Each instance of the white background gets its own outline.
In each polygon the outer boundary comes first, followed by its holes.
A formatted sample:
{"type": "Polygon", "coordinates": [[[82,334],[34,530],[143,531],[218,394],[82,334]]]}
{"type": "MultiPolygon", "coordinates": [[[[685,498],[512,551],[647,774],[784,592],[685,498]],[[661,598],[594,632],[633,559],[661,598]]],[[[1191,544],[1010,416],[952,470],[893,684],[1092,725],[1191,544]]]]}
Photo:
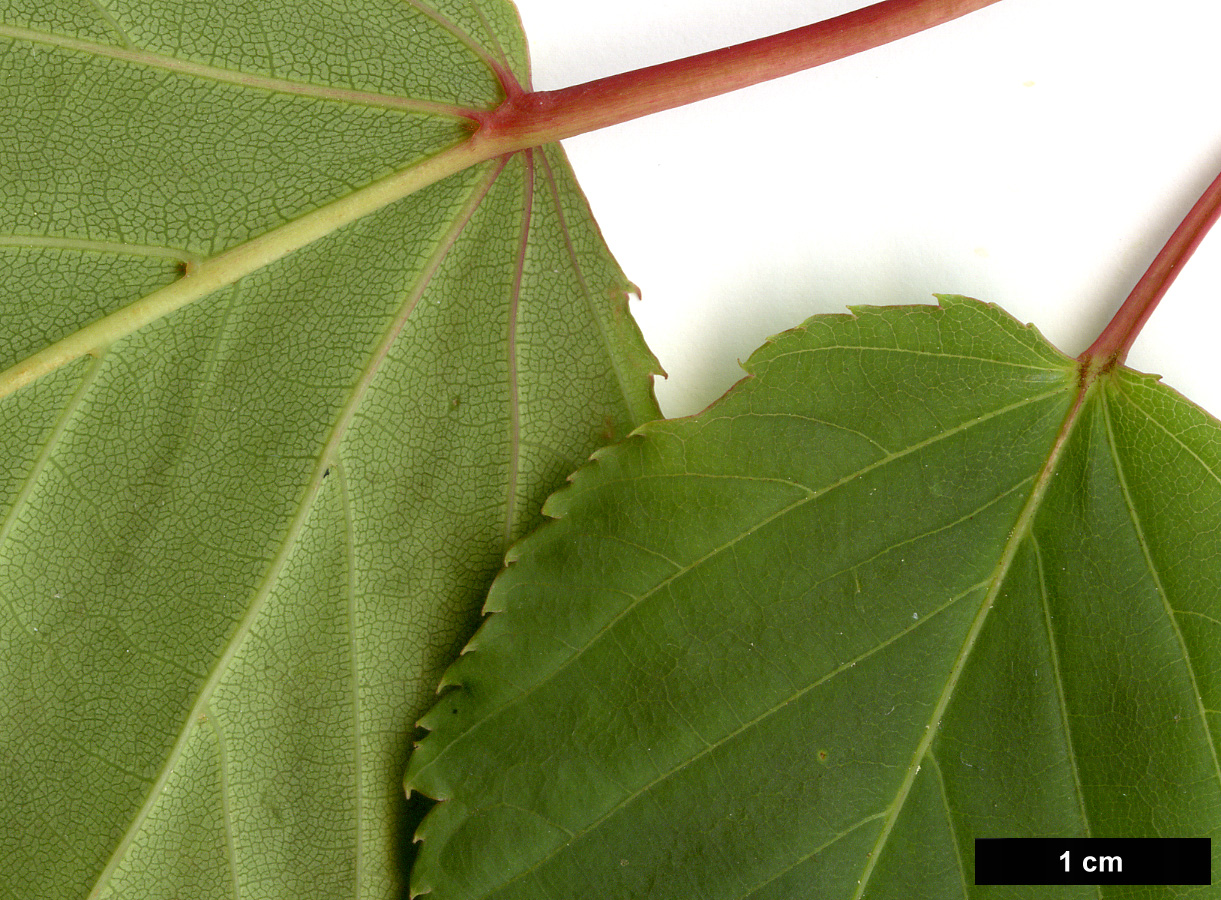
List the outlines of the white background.
{"type": "MultiPolygon", "coordinates": [[[[1221,2],[1208,0],[1003,0],[994,6],[910,39],[764,85],[564,142],[611,249],[644,296],[632,309],[670,378],[657,386],[662,409],[669,416],[696,413],[741,376],[737,363],[769,336],[818,313],[843,311],[845,304],[931,303],[933,292],[962,293],[999,304],[1073,356],[1090,344],[1198,195],[1221,168],[1221,2]]],[[[553,89],[807,24],[865,4],[849,0],[516,0],[532,47],[535,89],[553,89]]],[[[1213,233],[1198,251],[1135,344],[1128,365],[1156,373],[1216,415],[1221,411],[1221,233],[1213,233]]]]}

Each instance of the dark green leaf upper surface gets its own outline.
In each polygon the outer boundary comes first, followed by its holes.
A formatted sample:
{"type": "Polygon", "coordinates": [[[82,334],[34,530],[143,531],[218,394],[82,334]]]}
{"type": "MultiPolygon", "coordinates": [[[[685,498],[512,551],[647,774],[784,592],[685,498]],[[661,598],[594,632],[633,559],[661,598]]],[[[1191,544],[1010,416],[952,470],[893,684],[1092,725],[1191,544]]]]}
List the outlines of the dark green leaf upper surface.
{"type": "Polygon", "coordinates": [[[1221,778],[1215,745],[1221,632],[1221,433],[1216,422],[1149,377],[1126,371],[1081,383],[1075,364],[993,306],[946,296],[939,307],[873,308],[817,318],[767,344],[746,364],[750,376],[703,415],[649,425],[578,472],[545,508],[554,520],[519,545],[488,599],[489,618],[444,679],[452,688],[423,720],[431,732],[412,756],[408,786],[443,800],[423,823],[413,890],[449,898],[979,898],[1204,896],[1208,888],[986,888],[973,885],[973,839],[980,837],[1088,836],[1221,836],[1221,778]]]}
{"type": "Polygon", "coordinates": [[[410,827],[400,784],[414,722],[430,706],[437,678],[476,624],[479,604],[508,544],[535,522],[541,501],[594,448],[656,414],[649,387],[651,360],[626,312],[627,282],[605,248],[559,148],[524,153],[429,182],[412,174],[469,135],[461,107],[493,108],[501,96],[492,61],[528,80],[523,37],[509,2],[38,2],[0,2],[0,449],[0,896],[34,900],[82,898],[389,898],[398,894],[410,827]],[[132,324],[125,316],[168,291],[187,290],[205,273],[217,287],[132,324]],[[50,366],[30,384],[11,376],[28,358],[49,353],[50,366]],[[345,205],[406,177],[408,186],[349,215],[345,205]],[[102,322],[106,335],[81,349],[72,343],[102,322]],[[263,256],[241,269],[232,261],[256,245],[263,256]],[[308,240],[285,238],[306,219],[315,223],[308,240]]]}

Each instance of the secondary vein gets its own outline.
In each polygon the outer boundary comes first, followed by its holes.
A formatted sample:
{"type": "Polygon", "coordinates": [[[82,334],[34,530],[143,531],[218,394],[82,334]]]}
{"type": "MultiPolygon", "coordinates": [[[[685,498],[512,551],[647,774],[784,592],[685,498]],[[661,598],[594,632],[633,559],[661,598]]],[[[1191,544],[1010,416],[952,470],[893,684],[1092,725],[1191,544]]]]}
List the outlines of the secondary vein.
{"type": "MultiPolygon", "coordinates": [[[[575,833],[569,832],[569,839],[538,860],[535,864],[506,881],[500,888],[516,882],[537,870],[569,846],[572,842],[593,832],[619,812],[663,782],[708,756],[722,746],[739,737],[767,720],[773,715],[825,684],[920,629],[942,613],[981,588],[982,584],[972,586],[929,612],[919,620],[874,646],[845,661],[835,668],[764,710],[732,731],[712,742],[704,741],[704,748],[684,759],[678,764],[621,799],[599,817],[575,833]]],[[[865,820],[882,817],[886,813],[878,812],[865,820]]]]}
{"type": "Polygon", "coordinates": [[[356,583],[355,528],[352,510],[351,491],[343,461],[337,458],[332,465],[335,483],[342,512],[346,569],[345,585],[351,689],[352,714],[351,718],[353,749],[353,779],[354,813],[353,830],[354,834],[353,867],[358,884],[361,876],[365,859],[365,805],[362,756],[362,717],[359,640],[358,636],[359,594],[356,583]]]}
{"type": "Polygon", "coordinates": [[[655,404],[639,401],[628,388],[628,376],[626,370],[632,368],[622,358],[618,347],[607,330],[607,326],[595,301],[574,245],[571,232],[561,200],[557,179],[544,150],[539,152],[539,162],[546,177],[551,196],[554,202],[558,222],[573,271],[576,276],[592,320],[596,326],[598,335],[607,354],[620,392],[635,424],[660,418],[655,404]]]}
{"type": "Polygon", "coordinates": [[[96,9],[100,17],[106,23],[107,27],[117,35],[126,47],[135,47],[134,43],[111,12],[98,0],[92,0],[92,4],[96,9]]]}
{"type": "MultiPolygon", "coordinates": [[[[82,375],[76,389],[64,407],[43,444],[38,455],[11,503],[8,513],[0,524],[0,549],[6,544],[22,512],[33,495],[40,477],[51,461],[53,452],[100,373],[104,362],[100,357],[92,362],[82,375]]],[[[13,622],[25,624],[8,592],[1,592],[13,622]]]]}
{"type": "Polygon", "coordinates": [[[1040,603],[1043,613],[1058,702],[1069,761],[1079,808],[1087,837],[1092,834],[1087,811],[1068,712],[1059,654],[1052,621],[1042,553],[1036,538],[1031,534],[1031,539],[1039,577],[1040,603]]]}
{"type": "Polygon", "coordinates": [[[523,207],[514,275],[509,301],[507,321],[506,361],[508,386],[508,412],[509,424],[505,522],[503,535],[505,549],[512,543],[516,522],[518,480],[520,467],[520,392],[518,374],[518,328],[522,287],[533,216],[535,187],[534,151],[528,149],[524,152],[523,207]]]}
{"type": "Polygon", "coordinates": [[[1199,682],[1186,641],[1154,560],[1132,496],[1128,486],[1125,470],[1117,452],[1112,419],[1109,407],[1104,395],[1102,407],[1112,459],[1130,521],[1137,537],[1145,563],[1181,650],[1197,708],[1199,712],[1205,738],[1210,753],[1217,782],[1221,787],[1221,764],[1211,730],[1208,725],[1199,682]]]}
{"type": "Polygon", "coordinates": [[[483,160],[480,151],[465,140],[355,192],[342,197],[200,263],[194,271],[55,342],[0,373],[0,399],[81,356],[99,354],[119,339],[201,298],[234,284],[240,279],[354,221],[483,160]]]}
{"type": "Polygon", "coordinates": [[[158,258],[183,263],[189,267],[196,266],[204,260],[202,256],[180,248],[109,241],[101,241],[82,238],[13,234],[0,234],[0,247],[9,247],[39,249],[58,249],[158,258]]]}
{"type": "Polygon", "coordinates": [[[103,58],[118,60],[175,73],[277,93],[418,113],[470,120],[477,111],[460,105],[418,100],[375,92],[333,87],[243,72],[177,58],[149,51],[100,43],[13,26],[0,26],[0,36],[103,58]]]}
{"type": "MultiPolygon", "coordinates": [[[[552,671],[540,673],[534,683],[528,688],[474,722],[416,771],[414,777],[434,765],[458,742],[474,733],[477,728],[510,706],[524,701],[566,668],[572,665],[620,621],[646,600],[679,578],[736,545],[747,536],[814,500],[823,498],[830,492],[849,484],[861,477],[899,459],[974,427],[1022,407],[1060,395],[1062,391],[1052,391],[1021,400],[1002,408],[939,432],[931,437],[876,460],[817,490],[802,486],[804,495],[747,527],[722,544],[709,549],[701,556],[671,574],[627,605],[608,621],[574,654],[566,658],[552,671]]],[[[647,425],[639,433],[647,433],[647,425]]],[[[666,423],[656,423],[659,428],[666,423]]]]}

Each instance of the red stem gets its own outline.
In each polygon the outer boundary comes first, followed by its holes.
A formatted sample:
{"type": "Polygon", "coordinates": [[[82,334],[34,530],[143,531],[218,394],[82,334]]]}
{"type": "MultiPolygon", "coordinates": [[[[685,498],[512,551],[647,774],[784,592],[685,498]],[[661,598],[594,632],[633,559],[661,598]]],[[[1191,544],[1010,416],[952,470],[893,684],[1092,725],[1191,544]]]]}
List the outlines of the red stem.
{"type": "Polygon", "coordinates": [[[1221,173],[1206,189],[1149,267],[1115,315],[1093,344],[1078,357],[1083,366],[1098,371],[1103,371],[1123,363],[1133,343],[1151,314],[1177,276],[1181,268],[1191,256],[1211,227],[1221,216],[1221,173]]]}
{"type": "Polygon", "coordinates": [[[487,143],[490,156],[544,144],[708,98],[836,60],[919,32],[989,5],[999,0],[886,0],[872,6],[785,33],[556,91],[525,93],[513,79],[503,79],[507,98],[497,109],[479,116],[475,142],[487,143]]]}

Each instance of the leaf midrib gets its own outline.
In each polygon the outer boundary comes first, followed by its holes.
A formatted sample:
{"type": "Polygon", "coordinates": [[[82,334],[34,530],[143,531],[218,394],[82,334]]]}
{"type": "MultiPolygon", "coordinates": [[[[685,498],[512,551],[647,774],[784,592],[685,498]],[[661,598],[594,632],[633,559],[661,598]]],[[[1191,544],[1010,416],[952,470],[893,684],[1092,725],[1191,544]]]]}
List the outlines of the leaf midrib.
{"type": "Polygon", "coordinates": [[[471,187],[470,195],[420,271],[416,286],[404,299],[399,312],[390,323],[337,416],[305,488],[297,502],[297,512],[279,541],[279,550],[268,566],[240,622],[216,661],[179,729],[179,736],[166,758],[141,807],[133,817],[125,834],[115,846],[110,859],[100,874],[89,896],[91,900],[96,899],[125,857],[128,849],[163,792],[200,716],[207,711],[213,695],[239,652],[270,595],[308,517],[327,471],[338,459],[339,446],[390,347],[410,317],[444,259],[506,165],[504,159],[471,187]]]}
{"type": "MultiPolygon", "coordinates": [[[[595,820],[576,833],[569,833],[569,841],[542,857],[533,865],[497,887],[498,890],[529,875],[557,855],[571,842],[594,831],[634,801],[674,775],[736,738],[749,731],[785,707],[919,629],[948,609],[989,583],[985,580],[966,589],[924,615],[919,620],[864,651],[761,711],[752,718],[683,760],[677,765],[622,798],[595,820]]],[[[865,565],[906,545],[962,524],[1021,488],[1031,479],[1027,478],[1010,487],[985,504],[931,530],[880,550],[871,557],[854,562],[852,566],[830,573],[805,587],[808,591],[842,576],[847,572],[865,565]]],[[[844,834],[797,859],[786,869],[751,887],[749,896],[797,865],[815,855],[844,834]]],[[[888,811],[882,810],[867,817],[854,825],[850,831],[867,821],[884,817],[888,811]]],[[[794,504],[767,520],[774,521],[798,505],[794,504]]],[[[751,528],[752,533],[760,528],[761,524],[751,528]]],[[[696,567],[687,567],[688,572],[696,567]]]]}
{"type": "Polygon", "coordinates": [[[469,140],[463,140],[354,192],[347,194],[200,263],[193,272],[83,327],[0,372],[0,400],[25,385],[85,355],[98,354],[117,341],[160,318],[231,285],[242,278],[343,227],[454,174],[486,160],[487,153],[469,140]]]}
{"type": "MultiPolygon", "coordinates": [[[[590,834],[624,808],[663,782],[761,723],[782,709],[911,634],[984,586],[986,581],[973,585],[886,639],[851,658],[762,711],[754,717],[687,757],[679,764],[625,796],[596,820],[575,833],[569,832],[569,840],[543,856],[529,868],[517,873],[510,879],[495,887],[497,891],[507,887],[536,871],[560,853],[573,841],[590,834]]],[[[856,823],[853,829],[866,821],[886,816],[886,811],[879,811],[856,823]]],[[[817,850],[796,861],[796,865],[815,854],[817,850]]],[[[763,885],[756,885],[751,888],[752,894],[763,885]]],[[[485,900],[492,894],[485,894],[478,900],[485,900]]],[[[777,874],[768,878],[773,881],[777,874]]]]}
{"type": "Polygon", "coordinates": [[[1049,486],[1054,473],[1090,395],[1096,391],[1099,381],[1082,377],[1078,384],[1076,396],[1053,440],[1045,463],[1032,485],[1031,493],[1019,514],[990,579],[990,587],[961,646],[941,694],[930,716],[922,737],[914,750],[906,772],[883,828],[863,870],[852,900],[861,900],[902,810],[924,760],[940,730],[940,726],[958,683],[1002,587],[1020,546],[1030,533],[1034,519],[1049,486]]]}

